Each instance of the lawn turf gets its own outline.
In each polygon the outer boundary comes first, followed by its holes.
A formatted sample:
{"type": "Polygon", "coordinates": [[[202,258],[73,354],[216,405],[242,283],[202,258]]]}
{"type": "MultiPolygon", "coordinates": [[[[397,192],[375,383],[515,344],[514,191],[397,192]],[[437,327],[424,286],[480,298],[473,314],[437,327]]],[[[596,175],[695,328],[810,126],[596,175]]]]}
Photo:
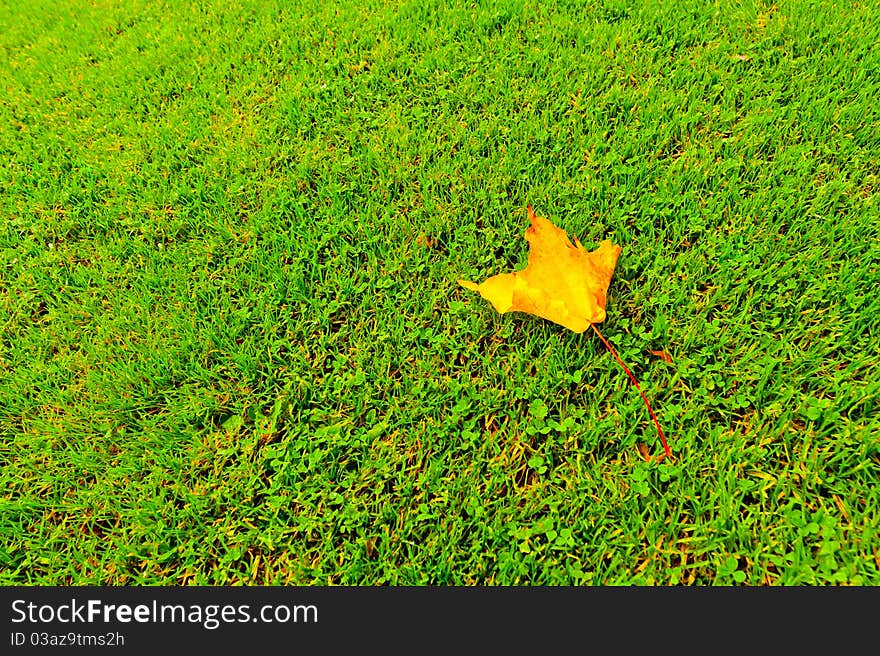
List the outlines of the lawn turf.
{"type": "Polygon", "coordinates": [[[44,1],[0,4],[0,504],[0,584],[880,584],[880,300],[880,195],[880,6],[876,3],[420,1],[201,3],[44,1]],[[637,375],[668,436],[675,460],[643,459],[639,444],[659,455],[658,437],[637,391],[591,331],[578,335],[532,316],[495,314],[489,303],[455,284],[524,266],[528,203],[590,248],[606,237],[623,246],[601,329],[637,375]]]}

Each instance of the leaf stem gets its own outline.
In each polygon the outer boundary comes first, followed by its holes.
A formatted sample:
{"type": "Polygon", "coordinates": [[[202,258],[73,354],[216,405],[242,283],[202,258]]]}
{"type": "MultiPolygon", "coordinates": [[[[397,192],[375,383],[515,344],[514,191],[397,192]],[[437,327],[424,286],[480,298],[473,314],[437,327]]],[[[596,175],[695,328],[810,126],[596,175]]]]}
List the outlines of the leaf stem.
{"type": "Polygon", "coordinates": [[[633,384],[641,395],[650,415],[653,420],[659,434],[665,453],[667,457],[672,457],[671,451],[667,443],[664,433],[647,397],[642,390],[636,378],[624,363],[606,338],[601,333],[595,325],[591,323],[591,327],[626,373],[633,384]]]}

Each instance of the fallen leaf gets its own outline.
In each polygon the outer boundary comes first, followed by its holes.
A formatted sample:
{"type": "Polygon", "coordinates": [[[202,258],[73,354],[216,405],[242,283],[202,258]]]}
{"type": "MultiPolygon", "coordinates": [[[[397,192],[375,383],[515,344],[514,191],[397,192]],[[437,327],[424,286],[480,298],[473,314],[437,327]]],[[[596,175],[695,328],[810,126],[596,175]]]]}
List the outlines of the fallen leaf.
{"type": "Polygon", "coordinates": [[[667,351],[663,350],[649,350],[649,353],[657,357],[668,364],[672,364],[673,360],[671,355],[667,351]]]}
{"type": "Polygon", "coordinates": [[[536,216],[530,205],[528,211],[531,224],[524,235],[530,246],[527,267],[520,271],[495,275],[478,284],[465,280],[457,281],[463,286],[479,293],[492,304],[499,313],[518,311],[533,314],[561,325],[577,333],[583,333],[591,324],[604,322],[607,290],[622,248],[605,239],[595,251],[587,251],[575,237],[573,245],[565,232],[544,218],[536,216]]]}
{"type": "Polygon", "coordinates": [[[659,422],[648,399],[635,377],[596,326],[605,319],[607,291],[622,247],[605,239],[595,251],[587,251],[575,237],[573,245],[566,232],[552,224],[549,220],[536,216],[531,206],[527,206],[531,225],[524,234],[530,247],[527,267],[520,271],[495,275],[478,284],[462,279],[457,280],[464,287],[477,292],[490,301],[498,312],[522,311],[552,321],[578,333],[583,333],[589,326],[598,335],[639,392],[658,431],[666,456],[672,455],[659,422]]]}

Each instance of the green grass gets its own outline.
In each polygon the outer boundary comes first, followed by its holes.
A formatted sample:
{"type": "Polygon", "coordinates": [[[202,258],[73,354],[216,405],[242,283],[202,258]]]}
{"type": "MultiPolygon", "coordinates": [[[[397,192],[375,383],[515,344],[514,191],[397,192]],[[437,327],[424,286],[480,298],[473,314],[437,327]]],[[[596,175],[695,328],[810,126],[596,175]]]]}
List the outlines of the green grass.
{"type": "Polygon", "coordinates": [[[4,1],[0,10],[0,490],[0,584],[880,584],[880,234],[880,49],[878,3],[426,1],[204,3],[4,1]],[[455,284],[524,266],[527,203],[591,248],[607,237],[623,246],[602,330],[638,376],[669,437],[675,460],[644,462],[638,444],[660,453],[657,435],[637,392],[598,339],[524,315],[497,316],[487,302],[455,284]],[[675,358],[669,365],[648,353],[663,348],[675,358]]]}

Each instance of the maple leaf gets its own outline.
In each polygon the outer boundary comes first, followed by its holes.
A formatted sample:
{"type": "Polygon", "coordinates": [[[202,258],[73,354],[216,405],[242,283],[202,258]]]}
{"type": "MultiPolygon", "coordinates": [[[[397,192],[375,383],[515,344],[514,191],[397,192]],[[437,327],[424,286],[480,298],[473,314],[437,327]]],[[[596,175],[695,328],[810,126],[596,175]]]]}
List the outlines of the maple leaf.
{"type": "Polygon", "coordinates": [[[576,237],[573,245],[566,232],[544,218],[537,216],[529,204],[528,209],[530,224],[525,235],[530,247],[527,267],[520,271],[495,275],[478,284],[462,279],[457,281],[466,288],[479,293],[492,304],[499,313],[521,311],[547,319],[580,334],[590,327],[598,335],[640,393],[659,434],[666,456],[672,455],[659,422],[647,398],[636,379],[607,340],[595,326],[606,318],[607,291],[622,248],[605,239],[595,251],[587,251],[576,237]]]}
{"type": "Polygon", "coordinates": [[[466,280],[457,280],[461,285],[480,294],[492,304],[498,312],[521,311],[547,319],[578,333],[583,333],[591,324],[604,322],[607,292],[621,249],[609,240],[603,241],[597,249],[591,252],[586,250],[576,237],[573,245],[565,232],[546,219],[537,216],[530,205],[528,211],[531,224],[525,235],[530,247],[527,267],[520,271],[492,276],[479,285],[466,280]]]}

